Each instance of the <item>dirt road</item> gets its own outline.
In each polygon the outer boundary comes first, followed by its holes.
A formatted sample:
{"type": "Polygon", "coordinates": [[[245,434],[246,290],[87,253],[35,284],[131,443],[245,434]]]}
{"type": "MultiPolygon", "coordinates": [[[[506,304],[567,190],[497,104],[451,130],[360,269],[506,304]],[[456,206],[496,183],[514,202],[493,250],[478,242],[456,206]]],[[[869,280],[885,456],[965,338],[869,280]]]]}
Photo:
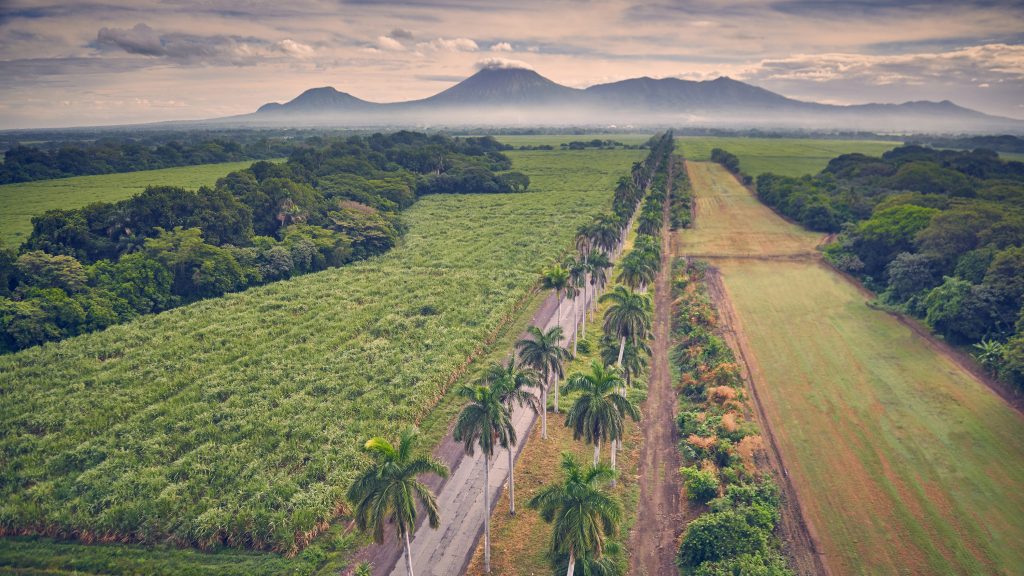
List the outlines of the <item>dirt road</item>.
{"type": "MultiPolygon", "coordinates": [[[[662,233],[662,266],[654,284],[655,314],[653,321],[653,341],[648,396],[642,408],[644,417],[641,423],[643,438],[640,457],[640,494],[638,516],[631,538],[631,573],[635,576],[653,576],[676,573],[675,562],[677,538],[686,524],[681,496],[681,483],[679,475],[680,457],[677,447],[675,418],[676,396],[671,384],[668,355],[671,314],[671,295],[670,280],[672,258],[669,225],[669,209],[671,194],[670,188],[664,206],[662,233]]],[[[673,180],[670,163],[669,186],[673,180]]]]}

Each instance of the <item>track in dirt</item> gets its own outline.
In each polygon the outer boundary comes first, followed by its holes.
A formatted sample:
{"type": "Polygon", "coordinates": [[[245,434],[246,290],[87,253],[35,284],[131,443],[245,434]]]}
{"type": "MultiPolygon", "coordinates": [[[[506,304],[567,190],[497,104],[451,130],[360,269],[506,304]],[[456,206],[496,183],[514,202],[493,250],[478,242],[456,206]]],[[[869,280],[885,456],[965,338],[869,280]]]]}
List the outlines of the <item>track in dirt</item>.
{"type": "Polygon", "coordinates": [[[668,215],[671,201],[672,165],[670,161],[667,195],[664,204],[662,232],[662,263],[654,287],[655,304],[654,309],[652,354],[648,396],[643,406],[642,435],[639,472],[640,476],[640,494],[638,516],[631,538],[631,575],[636,576],[655,576],[676,573],[675,562],[677,537],[690,519],[684,511],[688,509],[682,499],[679,473],[680,459],[677,444],[675,417],[676,397],[671,385],[668,357],[671,314],[670,278],[672,258],[668,215]]]}

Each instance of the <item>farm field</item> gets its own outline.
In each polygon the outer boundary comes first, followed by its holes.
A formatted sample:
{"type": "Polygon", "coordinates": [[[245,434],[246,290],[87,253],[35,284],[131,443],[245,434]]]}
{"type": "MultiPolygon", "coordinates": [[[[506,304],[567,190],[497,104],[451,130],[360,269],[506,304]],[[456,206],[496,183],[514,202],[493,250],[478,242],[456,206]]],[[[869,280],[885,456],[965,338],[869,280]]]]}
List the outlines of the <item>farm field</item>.
{"type": "Polygon", "coordinates": [[[690,160],[699,161],[709,160],[712,148],[721,148],[739,157],[741,170],[754,177],[764,171],[787,176],[800,176],[806,174],[815,174],[826,167],[829,160],[841,154],[860,153],[876,156],[902,143],[893,141],[844,140],[789,138],[716,137],[692,136],[677,137],[677,144],[681,146],[683,154],[690,160]]]}
{"type": "MultiPolygon", "coordinates": [[[[642,151],[511,152],[515,168],[532,177],[531,192],[515,195],[430,196],[404,213],[410,229],[403,244],[383,257],[194,304],[95,333],[0,358],[0,424],[5,458],[0,465],[0,529],[7,533],[75,534],[97,541],[132,539],[150,543],[173,542],[211,548],[230,546],[294,552],[339,512],[335,505],[361,463],[360,441],[371,435],[393,435],[400,426],[423,419],[446,392],[448,384],[529,296],[538,268],[570,246],[576,224],[608,206],[615,181],[642,155],[642,151]]],[[[27,543],[0,539],[0,566],[12,562],[27,543]]],[[[93,548],[69,543],[79,549],[78,561],[93,548]]],[[[59,570],[63,565],[32,565],[59,570]]]]}
{"type": "Polygon", "coordinates": [[[691,162],[694,190],[698,198],[697,230],[680,234],[680,254],[701,252],[721,274],[725,309],[730,311],[764,411],[809,524],[822,549],[826,564],[837,574],[1012,574],[1024,566],[1024,492],[1024,418],[935,345],[893,316],[864,305],[869,297],[808,250],[814,241],[752,198],[722,167],[691,162]],[[774,237],[759,254],[752,247],[774,237]],[[755,242],[742,237],[775,234],[755,242]]]}
{"type": "Polygon", "coordinates": [[[494,135],[496,139],[505,144],[516,146],[529,145],[533,146],[540,145],[550,145],[556,147],[563,143],[568,143],[574,141],[588,141],[596,139],[617,141],[627,145],[637,145],[646,143],[652,135],[639,133],[635,134],[623,133],[589,133],[587,134],[550,134],[528,135],[494,135]]]}
{"type": "Polygon", "coordinates": [[[190,189],[213,185],[220,178],[233,171],[248,168],[254,161],[242,161],[113,174],[74,177],[13,184],[0,185],[0,239],[6,247],[16,247],[27,239],[32,229],[31,218],[53,209],[70,209],[82,207],[94,202],[112,202],[128,198],[143,191],[148,186],[178,186],[190,189]]]}

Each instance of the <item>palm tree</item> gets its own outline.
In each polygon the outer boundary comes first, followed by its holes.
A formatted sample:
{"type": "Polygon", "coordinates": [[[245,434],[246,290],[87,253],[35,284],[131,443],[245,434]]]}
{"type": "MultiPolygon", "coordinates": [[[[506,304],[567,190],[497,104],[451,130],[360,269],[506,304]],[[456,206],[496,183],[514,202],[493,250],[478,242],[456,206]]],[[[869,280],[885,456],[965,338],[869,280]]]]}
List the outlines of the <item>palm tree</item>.
{"type": "Polygon", "coordinates": [[[625,284],[634,290],[639,289],[643,290],[647,285],[654,282],[657,274],[657,268],[652,266],[651,261],[647,258],[645,253],[634,250],[628,253],[621,261],[620,271],[617,277],[618,281],[625,284]]]}
{"type": "Polygon", "coordinates": [[[515,348],[520,362],[540,373],[542,382],[540,387],[541,393],[542,438],[547,440],[547,390],[552,377],[560,378],[564,375],[562,363],[571,358],[570,352],[560,344],[562,339],[562,328],[558,326],[553,327],[546,332],[535,326],[530,326],[527,330],[529,337],[516,341],[515,348]]]}
{"type": "Polygon", "coordinates": [[[464,443],[464,451],[472,456],[477,445],[483,453],[484,481],[483,485],[484,501],[484,572],[490,574],[490,547],[489,524],[490,508],[489,465],[496,446],[508,448],[516,443],[516,434],[508,407],[503,403],[501,386],[493,384],[489,386],[473,386],[463,385],[458,389],[458,394],[469,401],[458,417],[454,431],[454,439],[464,443]]]}
{"type": "MultiPolygon", "coordinates": [[[[584,299],[584,304],[586,304],[586,293],[587,277],[589,270],[589,265],[584,258],[577,258],[570,256],[566,261],[565,266],[569,274],[569,286],[577,296],[582,292],[584,299]]],[[[575,356],[576,350],[576,346],[579,336],[579,329],[578,306],[573,295],[574,305],[573,304],[574,317],[574,334],[573,353],[575,356]]],[[[586,322],[585,308],[584,307],[583,321],[584,327],[586,322]]]]}
{"type": "Polygon", "coordinates": [[[595,306],[597,302],[597,295],[604,287],[607,283],[608,279],[608,270],[612,268],[612,264],[604,253],[598,252],[591,255],[589,263],[591,276],[590,280],[595,289],[595,297],[590,303],[595,306]]]}
{"type": "Polygon", "coordinates": [[[557,319],[556,324],[560,326],[561,318],[560,312],[561,298],[561,294],[569,282],[569,273],[560,264],[556,263],[551,267],[544,270],[542,274],[542,288],[555,291],[557,306],[557,319]]]}
{"type": "Polygon", "coordinates": [[[617,246],[621,237],[623,225],[621,221],[617,216],[610,214],[600,214],[594,218],[594,236],[593,241],[594,245],[601,249],[607,254],[611,254],[617,246]]]}
{"type": "MultiPolygon", "coordinates": [[[[642,340],[638,340],[634,343],[627,340],[621,366],[625,379],[626,389],[630,388],[632,377],[638,375],[647,365],[647,359],[651,354],[651,348],[642,340]]],[[[618,341],[613,337],[606,335],[600,340],[600,355],[603,365],[608,366],[616,363],[619,345],[618,341]]]]}
{"type": "Polygon", "coordinates": [[[992,340],[982,340],[981,342],[974,344],[974,348],[978,351],[971,355],[987,370],[992,374],[996,374],[1000,365],[1002,364],[1004,355],[1004,347],[1002,343],[992,340]]]}
{"type": "Polygon", "coordinates": [[[609,301],[613,304],[606,310],[605,315],[604,329],[607,334],[617,336],[620,340],[620,344],[617,365],[621,366],[627,338],[635,343],[640,339],[646,337],[650,330],[652,306],[648,295],[633,292],[618,284],[613,290],[600,298],[601,302],[609,301]]]}
{"type": "MultiPolygon", "coordinates": [[[[492,387],[497,388],[500,401],[505,404],[510,414],[514,411],[514,405],[521,407],[525,406],[530,409],[536,414],[540,411],[539,399],[525,388],[539,386],[539,378],[537,372],[528,368],[524,369],[516,366],[513,360],[509,359],[506,365],[495,363],[491,365],[485,373],[483,381],[492,387]]],[[[514,464],[514,459],[512,451],[513,441],[507,450],[509,467],[508,476],[510,515],[515,515],[514,464]]]]}
{"type": "Polygon", "coordinates": [[[383,541],[385,524],[394,523],[398,536],[404,540],[408,574],[413,576],[413,565],[409,534],[415,529],[416,515],[416,500],[420,501],[425,509],[430,527],[436,529],[439,525],[439,514],[435,496],[426,485],[416,479],[421,474],[432,473],[445,478],[449,475],[449,468],[433,457],[414,456],[413,452],[418,436],[416,429],[411,427],[402,432],[397,448],[384,438],[374,437],[367,441],[363,448],[374,458],[374,464],[355,480],[348,490],[347,498],[355,507],[355,520],[360,530],[371,530],[375,541],[379,543],[383,541]]]}
{"type": "Polygon", "coordinates": [[[595,560],[599,559],[604,551],[606,537],[616,534],[622,514],[622,507],[616,498],[600,487],[603,481],[614,478],[615,472],[602,464],[583,469],[571,454],[563,453],[561,466],[564,472],[563,482],[547,485],[527,503],[528,507],[538,510],[544,521],[554,523],[550,550],[553,556],[568,554],[568,565],[567,576],[573,576],[577,559],[583,556],[595,560]]]}
{"type": "Polygon", "coordinates": [[[574,439],[583,438],[586,442],[595,445],[594,464],[600,463],[600,445],[602,441],[612,441],[611,452],[611,467],[615,469],[616,457],[616,448],[615,441],[622,440],[626,415],[636,421],[640,419],[639,409],[624,395],[618,391],[623,382],[618,368],[605,368],[599,361],[593,360],[589,373],[575,373],[570,376],[564,388],[565,393],[582,392],[567,414],[566,426],[573,429],[574,439]]]}

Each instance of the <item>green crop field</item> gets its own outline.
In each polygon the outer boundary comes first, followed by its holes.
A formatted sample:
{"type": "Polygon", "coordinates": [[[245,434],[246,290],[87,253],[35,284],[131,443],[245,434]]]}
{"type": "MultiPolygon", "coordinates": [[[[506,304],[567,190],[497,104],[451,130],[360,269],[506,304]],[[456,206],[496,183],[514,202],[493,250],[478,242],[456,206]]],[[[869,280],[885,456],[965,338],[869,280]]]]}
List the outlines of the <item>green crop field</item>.
{"type": "MultiPolygon", "coordinates": [[[[363,461],[359,446],[369,435],[394,434],[400,426],[423,419],[445,393],[451,380],[528,296],[541,266],[569,247],[577,224],[609,205],[614,184],[644,154],[640,151],[512,152],[515,168],[532,177],[531,192],[515,195],[427,196],[405,214],[410,229],[403,244],[383,257],[202,302],[87,335],[0,358],[0,447],[0,528],[5,533],[73,535],[89,541],[133,540],[217,548],[223,545],[290,551],[336,516],[343,491],[363,461]]],[[[0,539],[0,566],[19,559],[31,566],[58,568],[30,550],[39,543],[0,539]]],[[[75,544],[81,553],[66,553],[63,558],[85,558],[90,547],[75,544]]],[[[190,551],[181,561],[196,569],[190,551]]]]}
{"type": "Polygon", "coordinates": [[[253,161],[242,161],[113,174],[74,177],[14,184],[0,185],[0,242],[9,247],[18,247],[32,231],[31,218],[53,209],[70,209],[82,207],[94,202],[112,202],[131,197],[141,192],[148,186],[178,186],[190,189],[196,189],[203,185],[211,186],[220,178],[233,171],[248,168],[253,161]]]}
{"type": "Polygon", "coordinates": [[[745,346],[764,409],[798,498],[823,551],[825,561],[835,574],[1013,574],[1024,565],[1024,463],[1024,418],[943,351],[896,318],[866,305],[868,297],[807,249],[816,241],[760,204],[720,166],[691,163],[691,175],[698,202],[696,229],[680,233],[681,254],[703,253],[720,272],[726,293],[719,305],[733,308],[738,321],[732,324],[745,346]],[[754,243],[743,239],[748,234],[774,237],[762,252],[750,251],[754,243]]]}
{"type": "Polygon", "coordinates": [[[617,141],[627,145],[637,145],[646,143],[650,138],[651,134],[611,133],[589,133],[587,134],[555,134],[533,135],[494,135],[495,138],[503,143],[515,146],[530,145],[530,146],[549,145],[556,147],[563,143],[568,143],[574,141],[589,141],[596,139],[617,141]]]}
{"type": "Polygon", "coordinates": [[[683,155],[690,160],[704,161],[709,159],[712,148],[721,148],[739,157],[741,170],[752,176],[767,172],[790,176],[800,176],[806,174],[815,174],[827,166],[829,160],[841,154],[856,152],[876,156],[901,144],[900,142],[860,140],[842,140],[786,138],[720,137],[685,136],[677,138],[677,145],[681,146],[683,155]]]}

